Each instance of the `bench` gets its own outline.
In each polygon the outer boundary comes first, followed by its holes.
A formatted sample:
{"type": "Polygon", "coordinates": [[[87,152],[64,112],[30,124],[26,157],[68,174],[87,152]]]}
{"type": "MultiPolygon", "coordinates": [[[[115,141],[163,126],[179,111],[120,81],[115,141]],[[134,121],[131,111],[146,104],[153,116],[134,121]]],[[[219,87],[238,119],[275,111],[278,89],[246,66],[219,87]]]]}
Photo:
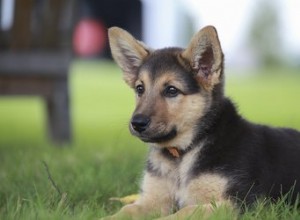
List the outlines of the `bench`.
{"type": "Polygon", "coordinates": [[[72,34],[76,15],[76,0],[14,0],[13,21],[10,28],[0,30],[0,95],[12,96],[11,95],[41,96],[45,102],[49,137],[56,143],[67,143],[71,141],[72,134],[71,127],[70,102],[69,88],[68,84],[69,78],[69,69],[72,58],[72,49],[71,45],[72,34]]]}

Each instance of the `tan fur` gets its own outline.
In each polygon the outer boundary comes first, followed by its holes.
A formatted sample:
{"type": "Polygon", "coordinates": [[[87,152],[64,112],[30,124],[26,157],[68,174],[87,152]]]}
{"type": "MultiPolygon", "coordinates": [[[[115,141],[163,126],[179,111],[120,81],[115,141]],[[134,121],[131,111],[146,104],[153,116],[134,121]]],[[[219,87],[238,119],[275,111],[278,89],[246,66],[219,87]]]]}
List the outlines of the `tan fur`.
{"type": "MultiPolygon", "coordinates": [[[[159,154],[158,150],[152,150],[150,154],[150,160],[155,167],[154,168],[162,171],[161,175],[164,177],[166,182],[170,181],[170,185],[173,186],[168,189],[172,194],[181,207],[189,205],[198,204],[205,204],[209,203],[213,201],[221,201],[225,200],[224,195],[227,188],[228,179],[219,175],[208,173],[203,174],[193,180],[189,180],[188,172],[194,164],[196,159],[195,155],[201,150],[201,147],[194,149],[187,154],[183,159],[183,161],[179,164],[173,161],[168,160],[159,154]],[[180,183],[180,188],[175,183],[180,183]]],[[[155,183],[148,184],[152,189],[151,185],[155,183]]],[[[144,188],[142,187],[142,188],[144,192],[144,188]]]]}
{"type": "Polygon", "coordinates": [[[187,49],[182,53],[182,57],[190,62],[193,69],[198,70],[199,81],[208,91],[212,90],[214,86],[220,82],[220,78],[222,61],[223,57],[220,43],[215,28],[211,26],[207,26],[199,31],[192,39],[187,49]],[[207,50],[209,48],[211,48],[213,53],[213,58],[214,58],[211,70],[211,74],[206,78],[201,70],[200,61],[203,55],[207,50]]]}
{"type": "MultiPolygon", "coordinates": [[[[232,204],[228,203],[228,201],[223,201],[225,202],[217,202],[213,204],[212,203],[201,205],[192,205],[186,206],[175,213],[171,215],[164,217],[156,219],[157,220],[184,220],[182,219],[196,220],[203,219],[201,220],[211,219],[210,217],[214,211],[218,208],[223,207],[229,209],[233,209],[232,204]]],[[[236,213],[232,213],[232,218],[230,219],[234,220],[237,219],[236,213]]]]}
{"type": "Polygon", "coordinates": [[[118,64],[120,66],[124,73],[123,77],[125,81],[129,86],[133,87],[134,83],[136,80],[136,73],[135,75],[136,68],[140,66],[142,62],[147,56],[149,53],[149,49],[145,47],[145,46],[142,42],[138,41],[131,35],[126,31],[117,27],[113,27],[108,30],[109,42],[113,58],[118,64]]]}
{"type": "Polygon", "coordinates": [[[181,84],[172,73],[167,72],[153,82],[152,83],[149,77],[149,73],[145,71],[140,74],[140,75],[135,84],[140,84],[142,81],[145,86],[146,95],[141,98],[137,97],[136,104],[137,105],[135,113],[141,113],[153,115],[152,118],[152,122],[149,129],[156,133],[160,132],[161,133],[169,131],[175,125],[179,128],[177,137],[168,142],[158,143],[162,147],[169,146],[176,147],[180,149],[184,149],[191,144],[191,141],[194,134],[192,125],[199,117],[205,113],[206,109],[210,104],[208,99],[204,97],[205,94],[198,95],[200,94],[191,95],[187,98],[181,95],[171,99],[163,99],[161,96],[162,89],[165,83],[169,83],[181,89],[182,85],[181,84]]]}
{"type": "Polygon", "coordinates": [[[185,189],[185,193],[184,191],[185,196],[182,196],[183,199],[186,195],[186,197],[185,201],[186,205],[201,204],[208,204],[214,201],[224,201],[224,194],[227,188],[228,180],[228,179],[221,176],[215,174],[211,174],[207,173],[208,174],[203,174],[201,175],[197,178],[191,181],[185,189]]]}
{"type": "Polygon", "coordinates": [[[142,181],[140,198],[133,204],[123,207],[119,213],[107,219],[121,219],[125,217],[136,219],[152,214],[160,216],[168,216],[164,219],[180,219],[190,216],[201,206],[204,210],[204,214],[212,213],[213,208],[211,203],[219,204],[230,203],[224,196],[229,179],[214,173],[203,173],[198,176],[192,176],[191,171],[205,143],[205,140],[198,146],[186,152],[182,158],[170,159],[163,155],[161,149],[167,147],[173,147],[183,150],[187,149],[192,143],[195,131],[194,126],[196,121],[200,119],[211,105],[212,99],[211,91],[221,80],[221,69],[223,56],[217,34],[214,28],[209,26],[198,32],[192,39],[186,50],[179,54],[177,58],[183,66],[188,62],[194,72],[198,82],[205,90],[187,95],[180,94],[171,98],[163,97],[162,93],[166,85],[172,85],[180,90],[184,89],[182,83],[173,72],[169,70],[156,76],[153,80],[148,69],[143,69],[137,74],[137,69],[151,52],[144,44],[136,40],[127,32],[115,27],[109,30],[110,45],[113,57],[124,72],[124,80],[132,87],[144,85],[144,94],[136,97],[136,108],[133,114],[143,114],[151,117],[151,122],[146,131],[148,136],[160,134],[168,134],[175,126],[177,132],[175,137],[168,141],[150,144],[149,162],[155,172],[146,171],[142,181]],[[178,212],[171,214],[175,208],[179,208],[178,212]],[[200,64],[201,58],[206,60],[200,64]],[[208,66],[200,66],[206,62],[208,66]]]}
{"type": "Polygon", "coordinates": [[[161,176],[156,176],[146,172],[142,182],[142,192],[140,198],[133,204],[125,206],[121,211],[114,216],[117,219],[130,216],[135,219],[139,219],[145,215],[154,214],[161,216],[168,216],[160,219],[176,219],[189,216],[199,209],[203,209],[202,214],[208,216],[213,210],[213,204],[220,205],[231,203],[223,197],[229,180],[219,175],[207,173],[199,176],[198,178],[188,181],[188,177],[187,173],[195,161],[195,156],[197,152],[201,150],[201,147],[194,149],[186,155],[180,164],[162,157],[158,150],[154,148],[150,153],[151,161],[162,171],[161,176]],[[176,213],[172,215],[172,210],[176,207],[176,202],[178,202],[181,209],[176,213]]]}

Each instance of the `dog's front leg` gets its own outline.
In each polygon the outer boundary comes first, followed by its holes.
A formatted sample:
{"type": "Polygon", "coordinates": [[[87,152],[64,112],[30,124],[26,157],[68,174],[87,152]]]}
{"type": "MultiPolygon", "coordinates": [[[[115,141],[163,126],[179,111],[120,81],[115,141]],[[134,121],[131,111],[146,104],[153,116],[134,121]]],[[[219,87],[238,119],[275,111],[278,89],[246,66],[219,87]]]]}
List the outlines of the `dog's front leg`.
{"type": "MultiPolygon", "coordinates": [[[[189,205],[185,207],[184,207],[175,213],[171,215],[162,218],[156,219],[159,220],[171,220],[188,219],[192,219],[190,220],[196,219],[194,220],[203,219],[208,219],[212,214],[214,210],[222,206],[226,207],[227,208],[233,209],[233,207],[231,203],[226,201],[227,202],[221,201],[223,202],[217,202],[213,204],[195,205],[189,205]]],[[[234,216],[233,214],[233,219],[237,219],[234,216]]]]}
{"type": "Polygon", "coordinates": [[[143,179],[141,194],[139,199],[132,204],[124,206],[119,212],[114,215],[102,218],[106,220],[121,219],[141,219],[145,217],[154,216],[165,216],[171,213],[174,207],[174,203],[173,198],[171,194],[171,187],[172,183],[165,179],[161,177],[153,175],[150,173],[146,172],[143,179]]]}

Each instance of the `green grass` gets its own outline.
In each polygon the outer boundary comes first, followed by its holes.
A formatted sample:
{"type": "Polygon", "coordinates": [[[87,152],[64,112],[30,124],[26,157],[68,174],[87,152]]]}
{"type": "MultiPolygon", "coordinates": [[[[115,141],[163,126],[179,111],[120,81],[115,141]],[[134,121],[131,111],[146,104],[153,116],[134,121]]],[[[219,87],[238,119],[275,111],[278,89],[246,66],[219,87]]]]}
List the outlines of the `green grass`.
{"type": "MultiPolygon", "coordinates": [[[[74,142],[69,146],[57,147],[48,142],[46,132],[45,107],[42,99],[34,97],[0,97],[0,219],[96,219],[104,215],[115,212],[121,205],[115,202],[110,202],[109,197],[122,196],[137,192],[146,156],[147,146],[129,135],[127,122],[134,107],[134,98],[131,90],[123,83],[120,70],[114,65],[108,62],[89,62],[77,61],[73,64],[70,84],[72,93],[72,111],[74,142]],[[51,177],[61,191],[61,196],[53,186],[43,162],[47,164],[51,177]]],[[[299,99],[300,89],[300,74],[295,70],[284,69],[280,70],[266,69],[259,74],[242,76],[237,74],[228,74],[226,92],[238,104],[240,112],[247,118],[258,123],[264,123],[276,126],[287,126],[300,129],[299,99]]],[[[289,210],[282,205],[274,205],[270,207],[264,207],[261,203],[256,210],[247,212],[242,219],[300,219],[300,212],[296,210],[289,210]]],[[[230,219],[232,215],[226,210],[220,210],[211,219],[230,219]]]]}

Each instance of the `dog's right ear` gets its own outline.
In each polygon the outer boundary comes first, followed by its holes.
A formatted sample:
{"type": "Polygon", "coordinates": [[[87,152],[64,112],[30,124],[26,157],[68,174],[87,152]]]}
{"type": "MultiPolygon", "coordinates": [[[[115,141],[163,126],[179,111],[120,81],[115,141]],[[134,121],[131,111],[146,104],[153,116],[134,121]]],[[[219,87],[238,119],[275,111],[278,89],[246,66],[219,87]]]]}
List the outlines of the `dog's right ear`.
{"type": "Polygon", "coordinates": [[[123,71],[123,77],[126,82],[129,86],[134,87],[135,81],[136,81],[138,72],[137,71],[140,66],[145,58],[149,55],[150,51],[143,43],[137,40],[130,34],[126,31],[117,27],[113,27],[108,29],[109,42],[111,50],[112,55],[114,59],[123,71]]]}

